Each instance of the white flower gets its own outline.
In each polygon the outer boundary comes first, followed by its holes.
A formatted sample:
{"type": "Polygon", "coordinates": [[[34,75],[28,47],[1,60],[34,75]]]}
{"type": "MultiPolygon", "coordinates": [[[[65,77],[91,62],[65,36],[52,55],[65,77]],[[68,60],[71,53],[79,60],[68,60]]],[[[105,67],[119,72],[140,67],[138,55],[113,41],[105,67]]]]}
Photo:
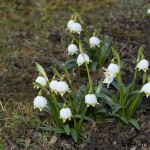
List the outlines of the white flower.
{"type": "Polygon", "coordinates": [[[62,108],[60,111],[60,117],[63,121],[64,123],[67,119],[71,120],[72,114],[72,113],[70,109],[71,108],[62,108]]]}
{"type": "Polygon", "coordinates": [[[65,81],[61,81],[57,83],[57,89],[56,87],[57,91],[61,94],[62,97],[65,93],[65,92],[69,91],[69,89],[68,85],[65,81]]]}
{"type": "Polygon", "coordinates": [[[67,29],[69,29],[69,31],[74,23],[75,23],[74,20],[70,20],[67,25],[67,29]]]}
{"type": "Polygon", "coordinates": [[[111,63],[108,67],[107,69],[103,68],[106,72],[104,73],[105,77],[104,81],[103,82],[103,83],[107,83],[107,87],[109,87],[110,83],[112,82],[119,72],[119,66],[117,64],[111,63]]]}
{"type": "Polygon", "coordinates": [[[146,93],[147,98],[150,94],[150,82],[145,84],[144,84],[140,92],[142,92],[146,93]]]}
{"type": "Polygon", "coordinates": [[[148,8],[147,13],[148,14],[150,14],[150,8],[148,8]]]}
{"type": "Polygon", "coordinates": [[[34,108],[39,108],[40,110],[41,112],[42,110],[47,104],[47,99],[42,96],[37,96],[34,100],[34,108]]]}
{"type": "MultiPolygon", "coordinates": [[[[39,83],[44,86],[45,86],[47,82],[46,83],[46,79],[42,76],[38,76],[40,77],[36,77],[38,78],[34,81],[39,83]]],[[[40,88],[36,85],[33,87],[37,87],[37,89],[40,88]]]]}
{"type": "Polygon", "coordinates": [[[115,78],[116,76],[119,72],[119,66],[117,64],[111,63],[108,67],[108,69],[107,67],[108,72],[114,73],[115,78]]]}
{"type": "Polygon", "coordinates": [[[83,55],[81,54],[78,55],[77,62],[78,66],[82,65],[86,60],[87,64],[89,64],[90,60],[88,55],[84,53],[83,55]]]}
{"type": "Polygon", "coordinates": [[[94,108],[97,103],[98,105],[97,98],[94,94],[88,94],[86,95],[85,96],[85,102],[87,105],[88,108],[91,104],[94,108]]]}
{"type": "Polygon", "coordinates": [[[53,93],[53,90],[56,94],[57,93],[57,89],[58,81],[56,80],[52,80],[49,85],[50,88],[53,93]]]}
{"type": "Polygon", "coordinates": [[[82,29],[81,24],[77,23],[74,23],[71,25],[70,32],[76,33],[75,32],[79,34],[81,33],[82,29]]]}
{"type": "Polygon", "coordinates": [[[98,46],[99,47],[100,46],[100,42],[101,42],[99,39],[99,38],[93,36],[93,38],[92,36],[89,40],[89,42],[92,48],[93,47],[98,46]]]}
{"type": "Polygon", "coordinates": [[[149,66],[149,62],[145,59],[143,59],[137,64],[136,69],[137,67],[139,71],[142,70],[145,72],[147,71],[149,66]]]}
{"type": "Polygon", "coordinates": [[[113,75],[115,75],[114,72],[108,71],[104,73],[105,77],[104,81],[103,82],[103,83],[107,83],[107,87],[109,87],[110,83],[113,81],[115,76],[113,75]]]}
{"type": "Polygon", "coordinates": [[[74,44],[70,44],[68,47],[68,55],[71,54],[71,55],[76,54],[77,54],[78,49],[76,45],[74,44]]]}

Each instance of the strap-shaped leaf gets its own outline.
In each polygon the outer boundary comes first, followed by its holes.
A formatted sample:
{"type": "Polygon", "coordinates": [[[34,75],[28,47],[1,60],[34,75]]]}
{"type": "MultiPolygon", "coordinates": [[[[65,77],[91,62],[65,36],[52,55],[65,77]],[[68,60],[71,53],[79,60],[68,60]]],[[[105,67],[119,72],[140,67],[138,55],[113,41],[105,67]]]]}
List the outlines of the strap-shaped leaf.
{"type": "Polygon", "coordinates": [[[72,137],[75,142],[79,141],[78,140],[78,136],[76,130],[73,128],[70,129],[71,135],[72,137]]]}
{"type": "Polygon", "coordinates": [[[59,134],[64,133],[66,132],[62,129],[60,128],[55,128],[51,126],[46,126],[44,127],[40,127],[40,128],[48,131],[52,131],[56,133],[61,133],[59,134]]]}
{"type": "Polygon", "coordinates": [[[96,88],[96,93],[101,93],[102,88],[103,84],[104,77],[103,79],[103,76],[99,82],[97,89],[96,88]]]}
{"type": "Polygon", "coordinates": [[[132,119],[130,119],[129,122],[132,126],[133,125],[136,129],[140,130],[140,127],[136,120],[132,119]]]}
{"type": "Polygon", "coordinates": [[[67,124],[65,125],[64,126],[64,130],[67,135],[70,135],[70,129],[68,124],[67,124]]]}
{"type": "Polygon", "coordinates": [[[55,68],[51,66],[52,67],[50,67],[54,74],[58,76],[60,79],[61,77],[61,76],[57,70],[55,68]]]}
{"type": "Polygon", "coordinates": [[[139,60],[140,56],[143,51],[145,47],[145,45],[142,45],[138,50],[138,58],[137,62],[139,62],[139,60]]]}

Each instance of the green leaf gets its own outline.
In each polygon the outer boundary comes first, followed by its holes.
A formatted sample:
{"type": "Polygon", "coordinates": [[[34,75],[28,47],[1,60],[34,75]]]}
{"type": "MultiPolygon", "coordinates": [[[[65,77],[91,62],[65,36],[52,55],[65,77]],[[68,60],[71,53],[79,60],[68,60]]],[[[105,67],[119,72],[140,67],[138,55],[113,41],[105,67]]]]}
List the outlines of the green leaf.
{"type": "Polygon", "coordinates": [[[65,131],[63,129],[59,128],[55,128],[51,126],[46,126],[44,127],[40,127],[40,129],[43,129],[47,131],[52,131],[56,133],[65,133],[65,131]]]}
{"type": "Polygon", "coordinates": [[[95,72],[98,64],[98,62],[92,62],[92,71],[95,72]]]}
{"type": "MultiPolygon", "coordinates": [[[[89,121],[93,122],[93,119],[89,118],[91,117],[84,116],[83,119],[89,121]]],[[[77,118],[81,119],[82,116],[80,115],[75,115],[75,118],[77,118]]]]}
{"type": "Polygon", "coordinates": [[[112,114],[114,114],[118,112],[122,107],[119,105],[115,106],[112,108],[112,114]]]}
{"type": "Polygon", "coordinates": [[[113,54],[116,58],[120,67],[121,63],[119,55],[117,51],[112,47],[112,50],[113,54]]]}
{"type": "Polygon", "coordinates": [[[109,55],[111,50],[111,44],[112,46],[111,41],[107,36],[108,35],[104,35],[103,40],[104,46],[103,44],[102,51],[102,66],[108,58],[109,55]]]}
{"type": "Polygon", "coordinates": [[[44,86],[37,82],[33,82],[33,86],[34,85],[41,88],[42,89],[43,89],[48,93],[50,93],[44,86]]]}
{"type": "Polygon", "coordinates": [[[71,135],[72,137],[75,142],[79,141],[78,140],[78,136],[76,130],[73,128],[70,129],[71,135]]]}
{"type": "Polygon", "coordinates": [[[119,119],[125,123],[128,124],[128,121],[122,116],[118,114],[110,114],[109,116],[115,117],[119,119]]]}
{"type": "Polygon", "coordinates": [[[48,78],[44,69],[39,63],[35,62],[36,67],[38,70],[46,80],[47,82],[48,80],[48,78]]]}
{"type": "MultiPolygon", "coordinates": [[[[138,58],[139,58],[145,47],[145,45],[142,45],[138,50],[138,58]]],[[[140,61],[138,60],[137,60],[138,62],[140,61]]]]}
{"type": "Polygon", "coordinates": [[[100,93],[100,97],[106,100],[107,103],[112,107],[119,105],[119,104],[114,102],[112,98],[102,93],[101,95],[100,93]]]}
{"type": "Polygon", "coordinates": [[[61,76],[57,70],[55,68],[51,66],[52,67],[50,67],[54,74],[58,76],[60,79],[61,77],[61,76]]]}
{"type": "Polygon", "coordinates": [[[96,93],[101,93],[102,87],[103,86],[103,82],[104,78],[100,78],[102,79],[100,80],[98,86],[96,90],[96,93]]]}
{"type": "Polygon", "coordinates": [[[140,130],[140,127],[136,120],[132,119],[131,118],[128,122],[132,125],[137,129],[140,130]]]}
{"type": "Polygon", "coordinates": [[[68,124],[67,124],[65,125],[64,126],[64,130],[67,135],[70,135],[70,129],[68,124]]]}

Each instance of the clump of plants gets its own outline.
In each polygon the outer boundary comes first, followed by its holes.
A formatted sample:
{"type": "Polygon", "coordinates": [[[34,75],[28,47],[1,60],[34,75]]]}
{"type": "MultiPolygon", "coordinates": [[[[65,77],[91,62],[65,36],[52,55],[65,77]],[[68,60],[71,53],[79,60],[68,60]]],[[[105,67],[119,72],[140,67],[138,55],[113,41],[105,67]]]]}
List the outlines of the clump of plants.
{"type": "Polygon", "coordinates": [[[101,114],[105,114],[105,117],[113,117],[118,118],[119,122],[123,125],[128,124],[132,124],[135,128],[139,129],[138,123],[134,120],[132,118],[139,105],[140,105],[143,99],[144,93],[146,93],[147,98],[150,94],[150,80],[147,76],[147,72],[149,64],[142,53],[144,46],[141,46],[138,51],[137,63],[135,66],[135,71],[133,81],[127,86],[123,83],[122,76],[122,67],[120,58],[118,53],[111,45],[111,40],[105,35],[100,35],[93,27],[93,35],[87,30],[88,28],[83,21],[80,15],[75,10],[71,8],[73,14],[70,21],[68,21],[67,27],[67,31],[70,37],[70,43],[68,46],[67,50],[69,58],[63,66],[62,64],[62,70],[60,73],[56,68],[50,67],[53,72],[53,78],[49,80],[46,73],[41,65],[36,62],[36,66],[39,72],[39,75],[33,84],[39,90],[38,95],[34,100],[34,107],[39,109],[40,111],[44,111],[48,112],[53,119],[54,123],[54,126],[49,125],[41,128],[48,130],[58,133],[65,134],[72,137],[75,142],[79,141],[80,137],[82,134],[82,126],[84,122],[91,121],[97,121],[97,116],[101,114]],[[85,79],[86,77],[88,82],[84,84],[79,83],[77,87],[72,78],[71,69],[76,76],[81,77],[82,71],[85,79]],[[143,72],[143,81],[139,90],[135,90],[136,84],[137,76],[139,72],[143,72]],[[94,81],[92,75],[93,72],[101,72],[102,74],[98,83],[94,81]],[[109,57],[111,49],[114,57],[106,70],[104,66],[109,57]],[[103,107],[102,100],[110,106],[111,110],[103,107]],[[109,86],[111,83],[111,89],[109,86]]]}

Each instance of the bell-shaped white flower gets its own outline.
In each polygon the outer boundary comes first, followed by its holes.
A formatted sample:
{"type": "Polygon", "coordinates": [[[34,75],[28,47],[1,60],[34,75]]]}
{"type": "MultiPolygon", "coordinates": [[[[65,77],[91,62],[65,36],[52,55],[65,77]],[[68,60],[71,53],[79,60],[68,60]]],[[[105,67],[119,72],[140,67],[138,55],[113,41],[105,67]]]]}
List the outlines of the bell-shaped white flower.
{"type": "Polygon", "coordinates": [[[74,20],[69,20],[69,22],[67,24],[67,29],[69,29],[69,31],[74,23],[75,23],[74,20]]]}
{"type": "Polygon", "coordinates": [[[100,41],[101,43],[100,39],[94,36],[90,38],[89,41],[91,47],[99,46],[98,47],[100,46],[100,41]]]}
{"type": "Polygon", "coordinates": [[[68,85],[65,81],[61,81],[57,83],[57,89],[56,87],[57,91],[61,94],[62,97],[65,93],[65,92],[69,91],[69,89],[68,85]]]}
{"type": "MultiPolygon", "coordinates": [[[[47,82],[46,83],[46,79],[42,76],[38,76],[36,80],[34,81],[39,83],[44,86],[45,86],[47,82]]],[[[37,87],[37,89],[40,88],[36,85],[33,87],[37,87]]]]}
{"type": "Polygon", "coordinates": [[[144,84],[140,92],[142,92],[146,93],[147,98],[149,95],[150,97],[150,82],[145,84],[144,84]]]}
{"type": "Polygon", "coordinates": [[[77,54],[78,50],[77,46],[74,44],[70,44],[68,47],[68,55],[71,54],[71,55],[76,54],[77,54]]]}
{"type": "Polygon", "coordinates": [[[137,64],[136,69],[137,67],[139,71],[142,70],[145,72],[147,71],[149,66],[149,62],[145,59],[143,59],[137,64]]]}
{"type": "Polygon", "coordinates": [[[58,92],[57,89],[58,81],[56,80],[52,80],[49,85],[50,88],[53,93],[53,90],[56,94],[58,92]]]}
{"type": "Polygon", "coordinates": [[[96,95],[94,94],[88,94],[86,95],[85,96],[85,102],[87,105],[88,108],[91,104],[94,108],[96,104],[98,104],[96,95]]]}
{"type": "Polygon", "coordinates": [[[114,77],[116,77],[119,72],[119,66],[117,64],[111,63],[108,67],[108,69],[107,67],[108,72],[114,73],[114,77]]]}
{"type": "Polygon", "coordinates": [[[73,23],[71,26],[70,31],[71,32],[80,34],[82,30],[81,24],[77,23],[73,23]]]}
{"type": "Polygon", "coordinates": [[[47,104],[47,99],[42,96],[37,96],[34,100],[34,108],[39,108],[40,110],[41,112],[42,110],[47,104]]]}
{"type": "Polygon", "coordinates": [[[108,71],[104,73],[105,77],[104,81],[102,82],[104,83],[108,84],[107,85],[108,88],[110,84],[114,79],[115,75],[114,72],[108,71]]]}
{"type": "Polygon", "coordinates": [[[88,65],[90,61],[90,59],[88,55],[84,53],[83,55],[81,54],[79,54],[77,58],[77,63],[79,67],[81,65],[85,62],[87,62],[88,65]]]}
{"type": "Polygon", "coordinates": [[[63,121],[64,123],[67,119],[71,120],[72,114],[72,113],[70,109],[71,108],[62,108],[60,111],[60,117],[63,121]]]}
{"type": "Polygon", "coordinates": [[[147,13],[149,16],[150,12],[150,8],[147,9],[147,13]]]}

